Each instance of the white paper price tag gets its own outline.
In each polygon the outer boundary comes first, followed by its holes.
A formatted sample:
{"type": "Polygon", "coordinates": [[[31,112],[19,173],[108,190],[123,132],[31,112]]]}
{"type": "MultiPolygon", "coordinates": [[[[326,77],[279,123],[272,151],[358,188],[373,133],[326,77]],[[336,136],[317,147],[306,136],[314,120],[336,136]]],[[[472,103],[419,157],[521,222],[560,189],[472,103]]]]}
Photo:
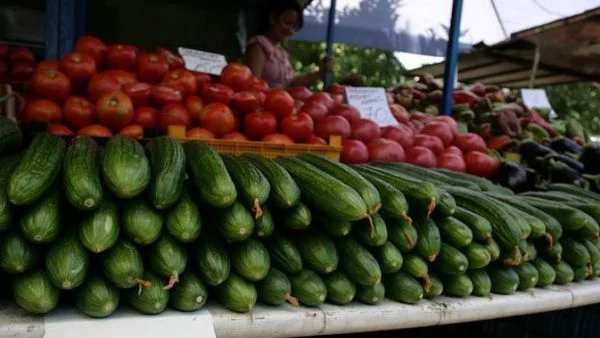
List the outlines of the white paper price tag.
{"type": "Polygon", "coordinates": [[[536,108],[546,108],[550,109],[550,113],[549,117],[554,118],[558,117],[556,113],[553,109],[550,103],[545,90],[543,89],[521,89],[521,94],[524,104],[531,109],[536,108]]]}
{"type": "Polygon", "coordinates": [[[370,119],[376,122],[381,126],[393,125],[398,124],[391,112],[388,103],[385,91],[383,88],[375,87],[346,87],[346,94],[348,103],[358,109],[362,117],[370,119]]]}
{"type": "Polygon", "coordinates": [[[182,47],[179,47],[178,51],[184,60],[186,69],[210,74],[215,75],[220,75],[222,70],[227,64],[226,59],[224,55],[201,51],[182,47]]]}

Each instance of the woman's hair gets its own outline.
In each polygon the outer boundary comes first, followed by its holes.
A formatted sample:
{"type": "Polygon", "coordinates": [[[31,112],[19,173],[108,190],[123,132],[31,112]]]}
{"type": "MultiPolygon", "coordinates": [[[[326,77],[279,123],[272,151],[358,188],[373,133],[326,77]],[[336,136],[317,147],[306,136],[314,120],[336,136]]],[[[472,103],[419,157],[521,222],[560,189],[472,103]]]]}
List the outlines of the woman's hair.
{"type": "Polygon", "coordinates": [[[302,28],[304,22],[303,17],[303,9],[297,0],[267,0],[263,8],[261,15],[259,31],[260,34],[265,34],[269,31],[270,27],[270,20],[272,15],[276,17],[280,15],[284,12],[290,10],[295,11],[298,15],[299,19],[298,24],[298,29],[302,28]]]}

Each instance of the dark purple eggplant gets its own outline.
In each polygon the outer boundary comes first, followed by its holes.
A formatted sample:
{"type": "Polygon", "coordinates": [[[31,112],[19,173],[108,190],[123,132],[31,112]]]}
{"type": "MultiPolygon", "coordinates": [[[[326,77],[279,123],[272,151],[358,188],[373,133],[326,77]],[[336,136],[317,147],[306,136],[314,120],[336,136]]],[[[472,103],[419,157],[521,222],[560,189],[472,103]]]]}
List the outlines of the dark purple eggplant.
{"type": "Polygon", "coordinates": [[[551,154],[555,154],[555,151],[548,147],[540,144],[532,140],[526,140],[520,143],[519,152],[523,159],[528,162],[533,162],[536,158],[540,157],[544,157],[551,154]]]}
{"type": "Polygon", "coordinates": [[[579,157],[579,161],[584,165],[584,173],[594,175],[600,174],[600,145],[596,144],[590,144],[585,146],[584,146],[582,151],[579,157]]]}
{"type": "Polygon", "coordinates": [[[549,143],[549,147],[557,152],[562,154],[569,153],[578,155],[582,153],[583,148],[578,144],[572,140],[568,138],[564,137],[559,137],[554,139],[549,143]]]}
{"type": "Polygon", "coordinates": [[[533,170],[528,170],[523,166],[515,162],[503,161],[499,167],[496,179],[498,183],[516,192],[525,191],[532,189],[537,181],[536,176],[536,172],[533,170]]]}
{"type": "Polygon", "coordinates": [[[548,174],[551,182],[556,183],[566,183],[571,184],[582,187],[585,185],[586,181],[582,174],[568,165],[563,162],[552,160],[548,160],[548,174]]]}

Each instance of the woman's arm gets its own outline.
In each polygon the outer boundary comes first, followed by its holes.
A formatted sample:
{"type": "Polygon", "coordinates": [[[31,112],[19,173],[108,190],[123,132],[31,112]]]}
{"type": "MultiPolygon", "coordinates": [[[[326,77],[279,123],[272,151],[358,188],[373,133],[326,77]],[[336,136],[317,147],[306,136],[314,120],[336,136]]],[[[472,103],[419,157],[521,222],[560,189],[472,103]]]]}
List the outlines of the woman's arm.
{"type": "Polygon", "coordinates": [[[308,86],[316,82],[322,78],[322,74],[321,70],[316,72],[297,76],[293,78],[289,85],[291,87],[304,86],[308,86]]]}
{"type": "Polygon", "coordinates": [[[255,43],[248,47],[244,56],[244,60],[246,64],[251,70],[254,76],[261,78],[263,73],[264,66],[266,62],[266,55],[264,51],[259,44],[255,43]]]}

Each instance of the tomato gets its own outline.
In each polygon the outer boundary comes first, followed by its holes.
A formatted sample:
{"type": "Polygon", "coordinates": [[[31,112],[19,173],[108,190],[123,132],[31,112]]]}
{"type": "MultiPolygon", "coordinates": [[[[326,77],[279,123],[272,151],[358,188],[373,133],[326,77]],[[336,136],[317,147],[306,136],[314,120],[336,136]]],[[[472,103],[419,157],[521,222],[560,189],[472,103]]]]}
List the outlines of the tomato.
{"type": "Polygon", "coordinates": [[[195,78],[196,79],[197,89],[198,92],[201,93],[203,92],[204,88],[212,82],[212,77],[208,74],[195,71],[191,71],[195,78]]]}
{"type": "Polygon", "coordinates": [[[95,61],[97,66],[103,65],[106,57],[107,49],[106,45],[99,39],[93,36],[86,35],[79,38],[76,42],[74,50],[77,52],[83,53],[91,56],[95,61]]]}
{"type": "Polygon", "coordinates": [[[331,94],[340,94],[344,95],[345,93],[345,86],[335,83],[334,83],[327,87],[326,91],[331,94]]]}
{"type": "Polygon", "coordinates": [[[158,126],[159,120],[159,113],[157,109],[150,107],[140,107],[135,110],[134,115],[133,123],[139,125],[143,127],[154,127],[158,126]]]}
{"type": "Polygon", "coordinates": [[[230,102],[234,94],[233,89],[223,84],[218,83],[214,83],[206,86],[202,92],[202,96],[206,101],[207,103],[211,103],[215,102],[227,104],[230,102]]]}
{"type": "Polygon", "coordinates": [[[42,61],[36,65],[35,69],[36,73],[38,71],[49,70],[58,71],[60,66],[60,62],[55,60],[44,60],[42,61]]]}
{"type": "Polygon", "coordinates": [[[420,132],[424,127],[424,122],[417,120],[412,120],[409,122],[409,126],[411,126],[413,130],[420,132]]]}
{"type": "Polygon", "coordinates": [[[286,135],[277,133],[273,133],[266,136],[260,141],[270,143],[285,144],[294,144],[294,141],[286,135]]]}
{"type": "Polygon", "coordinates": [[[244,119],[243,124],[244,133],[251,139],[255,140],[259,140],[263,138],[267,135],[275,133],[277,130],[277,120],[273,114],[269,112],[252,112],[254,113],[247,114],[244,119]]]}
{"type": "Polygon", "coordinates": [[[265,93],[269,91],[269,86],[267,82],[261,79],[260,79],[253,76],[247,82],[245,90],[250,91],[262,92],[265,93]]]}
{"type": "Polygon", "coordinates": [[[338,115],[343,117],[349,121],[351,123],[354,121],[359,120],[361,117],[360,113],[357,109],[350,105],[346,104],[342,104],[330,110],[330,114],[334,115],[338,115]]]}
{"type": "Polygon", "coordinates": [[[132,121],[134,116],[133,105],[129,97],[123,91],[116,91],[116,92],[105,94],[97,101],[96,108],[96,117],[98,121],[113,131],[118,131],[127,125],[132,121]]]}
{"type": "Polygon", "coordinates": [[[342,150],[340,159],[342,163],[351,164],[366,163],[369,159],[369,152],[368,148],[362,141],[358,140],[342,140],[342,150]]]}
{"type": "Polygon", "coordinates": [[[27,61],[17,60],[19,61],[12,62],[8,68],[8,78],[13,82],[26,82],[30,80],[35,73],[34,69],[33,64],[27,61]]]}
{"type": "Polygon", "coordinates": [[[467,153],[471,151],[478,151],[485,152],[487,148],[486,143],[482,137],[477,134],[473,133],[467,133],[461,134],[456,136],[454,144],[461,149],[463,153],[467,153]]]}
{"type": "Polygon", "coordinates": [[[167,134],[169,125],[181,125],[187,128],[191,125],[191,118],[188,111],[183,105],[176,103],[171,103],[162,107],[162,108],[159,114],[159,125],[163,133],[167,134]]]}
{"type": "Polygon", "coordinates": [[[233,62],[226,65],[221,72],[220,78],[220,82],[230,87],[236,91],[240,91],[244,90],[247,86],[249,81],[252,76],[252,73],[249,67],[242,63],[237,62],[233,62]]]}
{"type": "Polygon", "coordinates": [[[144,82],[153,83],[151,84],[160,83],[164,79],[166,75],[169,70],[169,65],[165,59],[159,55],[150,53],[148,54],[142,54],[138,56],[136,64],[136,68],[139,79],[144,82]]]}
{"type": "Polygon", "coordinates": [[[398,123],[408,123],[410,120],[411,115],[406,109],[404,106],[397,104],[391,104],[389,107],[392,114],[398,123]]]}
{"type": "Polygon", "coordinates": [[[204,101],[200,97],[193,95],[185,98],[184,102],[185,106],[189,113],[192,120],[192,122],[199,122],[202,115],[202,110],[204,107],[204,101]]]}
{"type": "Polygon", "coordinates": [[[184,67],[184,61],[182,57],[174,53],[169,50],[162,48],[157,48],[157,54],[161,56],[167,63],[169,67],[170,71],[171,70],[179,69],[184,67]]]}
{"type": "Polygon", "coordinates": [[[252,94],[257,98],[259,102],[259,106],[263,106],[266,100],[266,96],[265,92],[259,91],[251,91],[252,94]]]}
{"type": "Polygon", "coordinates": [[[63,118],[66,123],[71,127],[77,130],[89,125],[93,123],[95,119],[95,106],[83,97],[71,96],[65,102],[63,106],[63,118]]]}
{"type": "Polygon", "coordinates": [[[349,138],[351,135],[351,126],[349,122],[344,118],[340,116],[334,115],[328,115],[319,122],[316,127],[316,135],[326,140],[329,140],[330,136],[335,135],[341,136],[343,138],[349,138]]]}
{"type": "Polygon", "coordinates": [[[458,135],[458,124],[456,120],[449,116],[442,115],[438,116],[434,116],[433,121],[440,121],[446,123],[451,129],[453,133],[453,135],[458,135]]]}
{"type": "Polygon", "coordinates": [[[120,69],[128,71],[134,69],[136,65],[137,55],[137,50],[134,46],[125,44],[113,44],[107,48],[106,60],[109,68],[114,69],[120,69]]]}
{"type": "Polygon", "coordinates": [[[415,136],[414,142],[414,146],[420,146],[428,148],[433,151],[436,156],[440,155],[444,150],[444,146],[442,141],[438,137],[429,135],[419,134],[415,136]]]}
{"type": "Polygon", "coordinates": [[[320,103],[326,107],[328,111],[334,108],[336,104],[336,103],[329,93],[323,92],[317,92],[310,97],[307,102],[315,102],[320,103]]]}
{"type": "Polygon", "coordinates": [[[152,92],[152,87],[150,84],[142,82],[138,82],[129,84],[123,86],[123,91],[131,100],[134,107],[139,107],[147,105],[150,101],[152,92]]]}
{"type": "Polygon", "coordinates": [[[88,85],[88,97],[91,102],[95,102],[102,96],[106,94],[121,90],[122,86],[115,75],[111,73],[98,73],[92,77],[88,85]]]}
{"type": "Polygon", "coordinates": [[[238,92],[233,95],[232,100],[232,104],[235,110],[240,112],[244,114],[250,113],[256,111],[259,106],[259,100],[257,96],[253,93],[249,92],[238,92]]]}
{"type": "Polygon", "coordinates": [[[209,130],[204,128],[200,128],[196,127],[198,128],[192,128],[187,131],[186,136],[188,138],[194,139],[207,140],[216,139],[215,135],[209,130]]]}
{"type": "Polygon", "coordinates": [[[407,151],[407,161],[412,164],[423,167],[428,168],[435,168],[437,165],[437,160],[435,154],[428,148],[420,146],[415,146],[407,151]]]}
{"type": "Polygon", "coordinates": [[[140,139],[143,137],[144,133],[143,127],[139,125],[129,125],[119,130],[119,135],[121,135],[128,136],[133,138],[140,139]]]}
{"type": "Polygon", "coordinates": [[[222,138],[223,140],[240,141],[248,141],[248,138],[243,134],[239,132],[233,132],[225,134],[222,138]]]}
{"type": "Polygon", "coordinates": [[[452,153],[445,152],[437,157],[437,168],[443,168],[455,171],[462,172],[466,172],[466,164],[462,156],[452,153]]]}
{"type": "Polygon", "coordinates": [[[454,137],[454,133],[450,125],[443,122],[437,121],[428,121],[420,132],[424,134],[438,137],[443,143],[444,147],[448,147],[452,144],[454,137]]]}
{"type": "Polygon", "coordinates": [[[153,85],[151,91],[151,96],[152,100],[155,104],[162,105],[173,103],[182,103],[183,99],[183,95],[182,92],[171,87],[164,85],[153,85]]]}
{"type": "Polygon", "coordinates": [[[341,94],[331,94],[332,98],[333,99],[335,104],[334,103],[334,108],[342,104],[344,104],[345,100],[345,95],[341,94]]]}
{"type": "Polygon", "coordinates": [[[460,156],[461,158],[463,157],[463,153],[458,147],[454,146],[448,146],[444,151],[444,153],[451,153],[460,156]]]}
{"type": "Polygon", "coordinates": [[[29,48],[21,46],[14,46],[9,49],[7,56],[7,61],[12,64],[17,61],[22,61],[27,62],[31,64],[35,64],[35,58],[33,52],[29,48]]]}
{"type": "Polygon", "coordinates": [[[328,145],[328,143],[323,139],[315,135],[310,135],[304,143],[306,144],[317,145],[328,145]]]}
{"type": "Polygon", "coordinates": [[[387,126],[381,129],[381,137],[395,141],[399,143],[405,150],[409,149],[413,146],[414,142],[414,132],[412,128],[405,124],[399,124],[394,126],[387,126]]]}
{"type": "Polygon", "coordinates": [[[477,151],[470,151],[466,154],[465,159],[467,172],[473,175],[489,178],[494,177],[500,165],[499,161],[483,152],[477,151]]]}
{"type": "Polygon", "coordinates": [[[352,132],[351,138],[358,140],[368,143],[371,141],[380,137],[381,132],[380,128],[377,123],[369,119],[358,119],[351,122],[352,132]]]}
{"type": "Polygon", "coordinates": [[[369,161],[373,162],[377,161],[394,162],[404,162],[406,158],[404,150],[400,144],[394,141],[388,139],[380,138],[369,142],[367,146],[369,155],[369,161]]]}
{"type": "Polygon", "coordinates": [[[328,110],[325,105],[315,101],[316,102],[306,102],[302,107],[301,111],[306,113],[310,115],[314,122],[317,123],[321,120],[326,116],[328,115],[328,110]]]}
{"type": "Polygon", "coordinates": [[[101,137],[108,138],[112,136],[113,135],[111,131],[111,130],[100,124],[93,124],[78,130],[77,134],[79,135],[83,135],[91,137],[101,137]]]}
{"type": "Polygon", "coordinates": [[[71,129],[64,125],[60,124],[50,124],[46,130],[48,133],[61,136],[72,136],[75,134],[74,133],[71,129]]]}
{"type": "Polygon", "coordinates": [[[288,93],[297,101],[301,101],[303,102],[309,99],[313,94],[311,90],[306,87],[290,87],[292,88],[287,88],[288,93]]]}
{"type": "Polygon", "coordinates": [[[314,128],[314,123],[311,117],[306,113],[301,113],[289,115],[282,120],[280,128],[282,133],[290,137],[296,142],[301,142],[305,140],[313,134],[314,128]]]}
{"type": "Polygon", "coordinates": [[[122,86],[129,84],[132,84],[137,82],[137,78],[136,74],[131,72],[119,69],[114,69],[106,71],[106,73],[113,74],[122,86]]]}
{"type": "Polygon", "coordinates": [[[207,105],[202,109],[200,121],[200,126],[210,131],[218,138],[219,138],[228,133],[233,132],[236,128],[237,122],[233,113],[227,105],[220,103],[212,103],[207,105]]]}
{"type": "Polygon", "coordinates": [[[62,115],[61,108],[55,102],[45,99],[37,99],[33,100],[28,100],[24,108],[23,115],[23,119],[25,123],[34,122],[40,122],[57,123],[61,121],[62,115]]]}
{"type": "Polygon", "coordinates": [[[186,97],[190,95],[195,95],[197,92],[197,85],[195,76],[189,71],[184,69],[179,69],[168,72],[164,80],[164,84],[176,84],[180,85],[183,89],[183,95],[186,97]]]}
{"type": "Polygon", "coordinates": [[[265,110],[267,110],[271,112],[280,120],[294,112],[295,103],[293,98],[288,92],[283,89],[275,89],[267,93],[266,100],[264,106],[265,110]]]}
{"type": "Polygon", "coordinates": [[[69,79],[74,85],[87,83],[96,73],[97,71],[95,60],[89,55],[72,51],[63,57],[60,62],[60,69],[69,79]]]}
{"type": "Polygon", "coordinates": [[[48,70],[43,72],[34,73],[30,83],[30,86],[34,94],[38,95],[39,97],[48,99],[60,103],[64,102],[71,94],[71,84],[68,79],[62,72],[48,70]]]}

